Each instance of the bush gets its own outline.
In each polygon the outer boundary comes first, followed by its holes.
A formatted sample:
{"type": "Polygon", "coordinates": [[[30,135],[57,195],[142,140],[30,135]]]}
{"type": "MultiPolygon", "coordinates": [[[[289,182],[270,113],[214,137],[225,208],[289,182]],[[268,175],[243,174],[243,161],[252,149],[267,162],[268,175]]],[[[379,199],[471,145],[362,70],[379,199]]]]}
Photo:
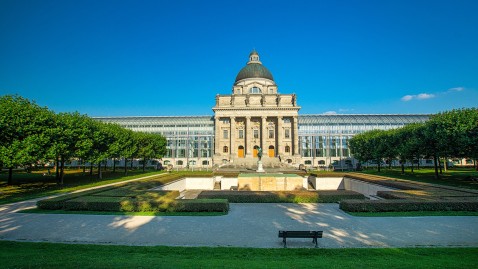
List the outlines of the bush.
{"type": "Polygon", "coordinates": [[[175,200],[177,201],[174,205],[171,212],[228,212],[229,208],[229,202],[225,199],[192,199],[190,200],[175,200]]]}
{"type": "Polygon", "coordinates": [[[275,191],[277,192],[269,191],[203,191],[198,196],[198,198],[203,199],[205,198],[226,199],[231,203],[334,203],[346,199],[365,199],[362,194],[351,191],[275,191]]]}
{"type": "Polygon", "coordinates": [[[478,201],[461,201],[455,200],[451,201],[435,201],[413,200],[344,200],[340,202],[340,209],[351,212],[396,212],[419,211],[478,211],[478,201]]]}

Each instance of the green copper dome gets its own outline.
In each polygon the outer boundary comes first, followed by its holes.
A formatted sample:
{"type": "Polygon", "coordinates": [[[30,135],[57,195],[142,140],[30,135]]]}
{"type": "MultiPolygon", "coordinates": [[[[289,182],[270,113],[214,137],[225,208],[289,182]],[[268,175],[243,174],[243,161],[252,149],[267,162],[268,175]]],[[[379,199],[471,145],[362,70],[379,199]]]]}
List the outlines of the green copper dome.
{"type": "Polygon", "coordinates": [[[261,64],[257,63],[250,63],[241,69],[236,77],[235,82],[237,82],[243,79],[252,78],[265,78],[273,81],[273,77],[270,71],[265,67],[261,64]]]}

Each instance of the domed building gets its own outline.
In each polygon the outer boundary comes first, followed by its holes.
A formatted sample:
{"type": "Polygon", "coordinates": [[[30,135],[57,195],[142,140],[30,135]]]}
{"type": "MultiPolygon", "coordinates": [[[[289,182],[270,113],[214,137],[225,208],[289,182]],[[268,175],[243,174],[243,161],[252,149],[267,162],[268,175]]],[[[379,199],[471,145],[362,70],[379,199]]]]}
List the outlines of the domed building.
{"type": "MultiPolygon", "coordinates": [[[[355,166],[357,161],[353,157],[348,146],[348,140],[357,134],[374,129],[384,130],[398,128],[410,123],[423,122],[429,119],[429,115],[393,114],[370,115],[364,114],[348,114],[326,115],[322,114],[298,115],[300,108],[297,103],[297,95],[288,93],[280,94],[271,72],[263,65],[257,52],[253,50],[249,55],[246,65],[238,72],[233,84],[231,94],[216,94],[213,116],[163,116],[141,117],[104,117],[95,119],[105,122],[113,122],[135,131],[159,133],[167,138],[167,153],[162,159],[163,165],[172,164],[175,168],[208,169],[213,166],[227,165],[239,168],[254,168],[258,160],[258,151],[262,150],[262,161],[265,167],[294,166],[312,167],[321,169],[338,168],[348,169],[355,166]]],[[[430,165],[431,160],[420,160],[420,165],[430,165]]],[[[114,162],[124,166],[124,160],[114,162]]]]}
{"type": "Polygon", "coordinates": [[[238,73],[234,82],[231,95],[216,95],[216,104],[213,108],[215,123],[215,150],[214,159],[215,163],[225,162],[248,165],[254,164],[257,160],[257,154],[260,147],[263,152],[262,160],[265,165],[279,164],[279,159],[289,159],[293,161],[300,157],[298,149],[298,112],[300,108],[297,104],[295,94],[279,94],[277,86],[270,71],[262,63],[258,54],[255,50],[250,53],[248,62],[238,73]]]}

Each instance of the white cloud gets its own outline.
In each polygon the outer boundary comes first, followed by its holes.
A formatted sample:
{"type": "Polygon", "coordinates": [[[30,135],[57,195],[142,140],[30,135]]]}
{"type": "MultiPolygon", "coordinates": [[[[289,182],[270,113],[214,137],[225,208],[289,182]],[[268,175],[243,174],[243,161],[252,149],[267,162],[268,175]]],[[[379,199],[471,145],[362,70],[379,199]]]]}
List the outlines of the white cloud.
{"type": "Polygon", "coordinates": [[[454,87],[456,88],[452,88],[448,89],[447,93],[448,92],[459,92],[464,90],[464,87],[454,87]]]}
{"type": "Polygon", "coordinates": [[[334,115],[338,113],[335,111],[326,111],[328,112],[324,112],[323,114],[328,115],[334,115]]]}
{"type": "Polygon", "coordinates": [[[434,98],[435,96],[434,94],[420,93],[422,94],[419,94],[415,97],[420,100],[421,100],[434,98]]]}
{"type": "Polygon", "coordinates": [[[401,100],[405,102],[410,101],[414,99],[421,100],[430,99],[435,97],[435,94],[420,93],[422,94],[414,95],[406,95],[401,98],[401,100]]]}
{"type": "Polygon", "coordinates": [[[339,111],[341,113],[350,112],[355,110],[353,109],[346,109],[340,108],[339,111]]]}
{"type": "Polygon", "coordinates": [[[401,100],[407,102],[405,101],[409,101],[413,99],[414,97],[411,95],[406,95],[402,97],[401,100]]]}

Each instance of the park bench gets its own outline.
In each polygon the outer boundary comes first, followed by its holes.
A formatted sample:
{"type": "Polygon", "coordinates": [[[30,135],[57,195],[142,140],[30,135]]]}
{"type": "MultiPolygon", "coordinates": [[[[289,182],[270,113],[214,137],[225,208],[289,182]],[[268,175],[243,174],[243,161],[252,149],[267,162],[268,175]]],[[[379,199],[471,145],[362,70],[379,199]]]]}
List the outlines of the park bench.
{"type": "Polygon", "coordinates": [[[289,238],[313,238],[312,244],[313,243],[315,243],[315,247],[319,246],[318,245],[317,239],[322,237],[323,231],[279,231],[278,237],[283,239],[284,248],[288,247],[287,246],[286,243],[286,239],[289,238]]]}

